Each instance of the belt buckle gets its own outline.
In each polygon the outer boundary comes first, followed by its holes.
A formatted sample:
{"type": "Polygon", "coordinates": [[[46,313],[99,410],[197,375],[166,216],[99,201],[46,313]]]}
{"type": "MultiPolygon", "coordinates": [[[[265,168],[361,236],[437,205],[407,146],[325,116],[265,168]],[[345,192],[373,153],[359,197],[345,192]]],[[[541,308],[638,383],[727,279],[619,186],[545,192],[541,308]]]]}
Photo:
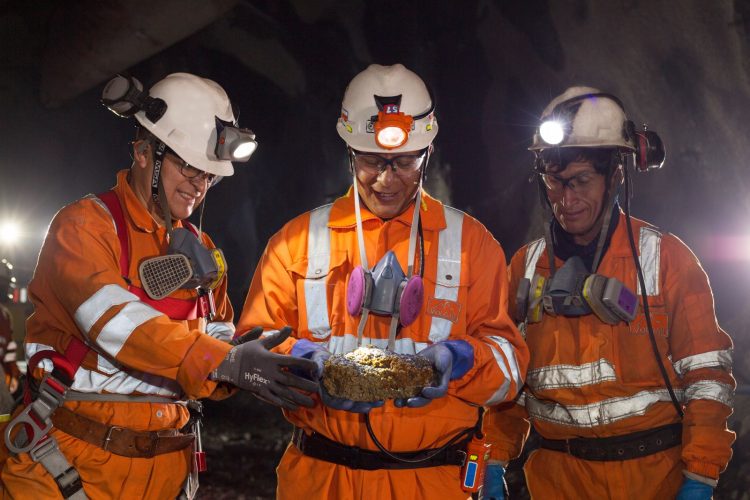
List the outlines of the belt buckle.
{"type": "Polygon", "coordinates": [[[112,439],[112,435],[113,431],[117,430],[120,431],[124,430],[124,428],[119,426],[110,426],[108,429],[102,446],[103,450],[107,451],[108,449],[109,444],[112,439]]]}
{"type": "Polygon", "coordinates": [[[570,455],[572,455],[571,450],[570,444],[570,440],[568,439],[566,439],[564,440],[565,444],[565,452],[570,455]]]}

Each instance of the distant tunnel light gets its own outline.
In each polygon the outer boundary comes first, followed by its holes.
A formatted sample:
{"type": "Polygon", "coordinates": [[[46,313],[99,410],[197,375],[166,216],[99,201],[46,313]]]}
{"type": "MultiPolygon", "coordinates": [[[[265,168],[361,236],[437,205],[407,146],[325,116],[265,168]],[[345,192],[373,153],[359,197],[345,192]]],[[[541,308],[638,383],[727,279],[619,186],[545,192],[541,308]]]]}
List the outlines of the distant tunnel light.
{"type": "Polygon", "coordinates": [[[704,247],[707,258],[719,261],[750,261],[750,236],[738,236],[712,235],[707,238],[704,247]]]}
{"type": "Polygon", "coordinates": [[[20,227],[16,222],[12,221],[5,221],[0,224],[0,245],[4,245],[9,246],[14,245],[18,243],[21,237],[21,231],[20,227]]]}

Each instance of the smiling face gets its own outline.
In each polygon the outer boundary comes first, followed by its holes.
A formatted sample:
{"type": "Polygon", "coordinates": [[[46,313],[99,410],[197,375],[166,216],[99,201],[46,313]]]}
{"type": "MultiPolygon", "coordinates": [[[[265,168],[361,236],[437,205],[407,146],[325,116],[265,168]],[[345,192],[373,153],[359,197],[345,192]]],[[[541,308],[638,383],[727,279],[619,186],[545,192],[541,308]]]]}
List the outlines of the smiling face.
{"type": "Polygon", "coordinates": [[[391,219],[404,212],[414,199],[419,185],[419,181],[425,156],[424,151],[416,151],[394,154],[365,154],[355,153],[354,167],[356,172],[358,192],[364,204],[373,214],[382,219],[391,219]],[[392,160],[392,165],[382,165],[383,160],[392,160]]]}
{"type": "Polygon", "coordinates": [[[180,220],[188,218],[199,204],[203,201],[210,184],[205,175],[198,175],[192,178],[183,175],[184,169],[181,169],[182,159],[169,153],[164,156],[164,162],[161,173],[161,177],[167,201],[173,217],[180,220]]]}
{"type": "MultiPolygon", "coordinates": [[[[174,219],[182,220],[188,218],[203,200],[215,176],[206,174],[186,164],[175,154],[169,152],[164,155],[160,176],[171,214],[174,219]]],[[[163,223],[163,216],[160,209],[154,204],[151,195],[151,183],[153,168],[152,146],[147,141],[139,140],[134,143],[133,152],[134,163],[131,171],[130,184],[134,192],[157,222],[163,223]]]]}

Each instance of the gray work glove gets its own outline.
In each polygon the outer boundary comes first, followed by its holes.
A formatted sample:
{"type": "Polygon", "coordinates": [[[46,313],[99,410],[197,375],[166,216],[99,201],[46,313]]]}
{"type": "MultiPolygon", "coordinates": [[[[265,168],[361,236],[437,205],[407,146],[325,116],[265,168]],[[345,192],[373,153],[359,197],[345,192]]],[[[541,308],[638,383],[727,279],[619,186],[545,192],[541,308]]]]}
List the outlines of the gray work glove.
{"type": "Polygon", "coordinates": [[[260,399],[275,405],[291,410],[298,410],[298,405],[313,407],[315,402],[308,395],[297,392],[294,388],[311,393],[318,392],[319,384],[311,380],[292,374],[291,369],[314,374],[317,367],[315,362],[298,357],[274,353],[269,350],[283,342],[292,332],[291,327],[284,327],[282,330],[266,337],[255,340],[244,341],[244,337],[227,355],[220,365],[213,371],[211,379],[228,382],[242,389],[248,390],[260,399]]]}

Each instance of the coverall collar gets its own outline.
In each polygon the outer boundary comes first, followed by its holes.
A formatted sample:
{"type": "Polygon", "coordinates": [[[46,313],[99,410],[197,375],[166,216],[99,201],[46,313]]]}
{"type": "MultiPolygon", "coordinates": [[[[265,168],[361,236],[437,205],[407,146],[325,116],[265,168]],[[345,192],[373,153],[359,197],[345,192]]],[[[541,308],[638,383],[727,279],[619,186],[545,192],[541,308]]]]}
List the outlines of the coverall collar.
{"type": "MultiPolygon", "coordinates": [[[[613,258],[618,258],[623,257],[632,258],[630,246],[628,239],[625,215],[618,206],[618,214],[613,214],[612,225],[617,221],[616,227],[611,234],[609,244],[603,253],[601,267],[606,260],[613,258]],[[620,215],[616,220],[615,215],[620,215]]],[[[539,259],[538,264],[538,268],[549,269],[549,263],[547,259],[539,259]]],[[[556,247],[556,254],[555,261],[558,269],[565,261],[561,259],[556,247]]],[[[636,242],[636,246],[638,243],[638,229],[634,227],[636,242]]],[[[632,218],[634,225],[640,219],[632,218]]]]}
{"type": "MultiPolygon", "coordinates": [[[[356,220],[354,204],[353,188],[351,186],[346,194],[335,201],[331,211],[328,226],[332,228],[348,228],[356,226],[356,220]]],[[[429,195],[426,191],[422,190],[422,210],[420,217],[423,229],[431,231],[438,231],[447,227],[441,203],[429,195]]],[[[411,226],[413,216],[414,202],[406,210],[391,220],[398,221],[409,227],[411,226]]],[[[371,212],[366,206],[361,205],[361,214],[363,223],[369,220],[381,220],[371,212]]]]}
{"type": "MultiPolygon", "coordinates": [[[[140,200],[132,189],[128,182],[129,169],[123,169],[117,173],[117,183],[114,190],[123,205],[123,210],[127,216],[140,231],[151,233],[158,231],[161,226],[156,222],[146,207],[144,207],[140,200]]],[[[183,227],[182,221],[173,221],[174,227],[183,227]]]]}

